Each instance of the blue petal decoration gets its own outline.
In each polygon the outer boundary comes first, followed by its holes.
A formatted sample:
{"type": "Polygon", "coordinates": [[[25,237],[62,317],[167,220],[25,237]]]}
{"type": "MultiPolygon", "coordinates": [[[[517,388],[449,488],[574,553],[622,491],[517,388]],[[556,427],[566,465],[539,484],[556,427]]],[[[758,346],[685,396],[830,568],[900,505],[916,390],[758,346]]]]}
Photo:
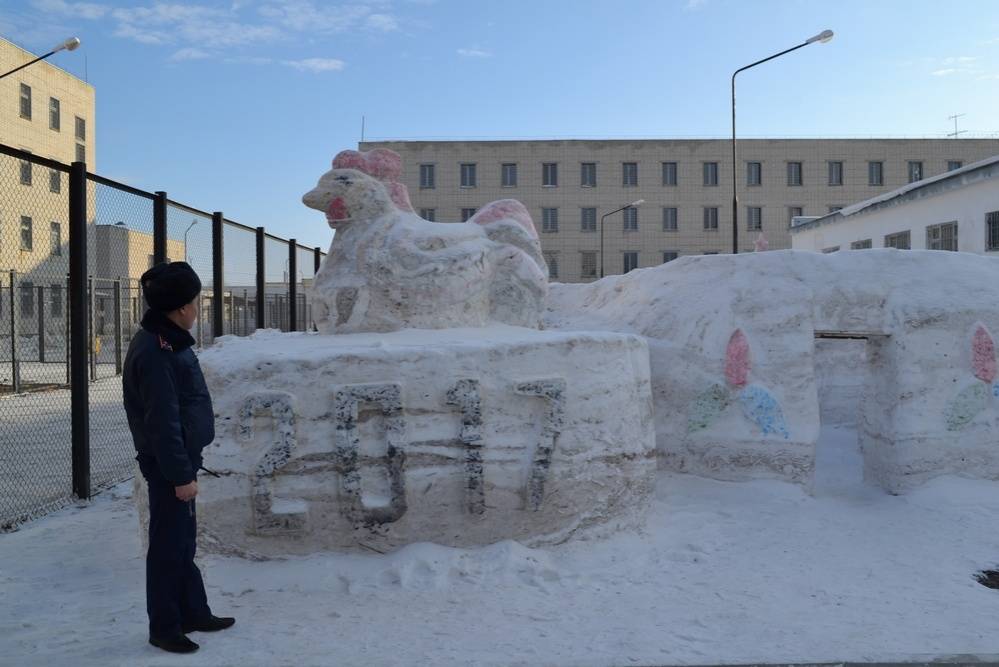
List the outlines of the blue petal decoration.
{"type": "Polygon", "coordinates": [[[780,433],[786,440],[789,436],[781,406],[765,387],[757,385],[749,385],[739,393],[739,397],[745,416],[758,425],[764,435],[772,433],[780,433]]]}

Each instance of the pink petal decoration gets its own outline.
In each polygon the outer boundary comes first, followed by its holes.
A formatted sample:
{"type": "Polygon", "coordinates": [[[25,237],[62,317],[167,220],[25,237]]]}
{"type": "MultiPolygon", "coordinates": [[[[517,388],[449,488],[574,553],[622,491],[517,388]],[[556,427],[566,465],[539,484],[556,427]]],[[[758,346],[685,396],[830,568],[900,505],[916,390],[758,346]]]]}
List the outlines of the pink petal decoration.
{"type": "Polygon", "coordinates": [[[989,384],[993,383],[997,375],[997,366],[994,340],[983,324],[978,324],[973,335],[972,346],[972,363],[975,376],[979,379],[989,384]]]}
{"type": "Polygon", "coordinates": [[[736,329],[729,341],[726,352],[725,373],[727,382],[734,387],[742,387],[747,383],[750,366],[750,353],[748,341],[741,329],[736,329]]]}

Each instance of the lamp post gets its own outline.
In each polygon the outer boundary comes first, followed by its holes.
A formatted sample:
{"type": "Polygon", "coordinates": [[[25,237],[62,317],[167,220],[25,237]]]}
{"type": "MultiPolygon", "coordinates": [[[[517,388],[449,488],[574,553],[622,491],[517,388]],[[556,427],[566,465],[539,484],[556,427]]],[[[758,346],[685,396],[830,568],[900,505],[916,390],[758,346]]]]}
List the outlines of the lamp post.
{"type": "Polygon", "coordinates": [[[604,278],[604,222],[605,218],[618,212],[631,208],[636,208],[640,206],[644,203],[644,199],[639,199],[608,213],[601,216],[600,229],[600,278],[604,278]]]}
{"type": "Polygon", "coordinates": [[[188,251],[187,236],[189,231],[197,224],[198,221],[195,217],[184,233],[184,261],[189,264],[188,255],[188,251]]]}
{"type": "Polygon", "coordinates": [[[732,74],[731,82],[732,137],[731,141],[732,163],[732,191],[733,197],[732,204],[733,254],[738,254],[738,213],[737,180],[736,128],[735,83],[736,74],[816,42],[826,43],[832,39],[834,34],[832,30],[827,29],[798,45],[738,69],[732,74]]]}
{"type": "Polygon", "coordinates": [[[47,58],[56,53],[63,50],[72,51],[79,47],[81,43],[80,39],[76,37],[72,37],[67,39],[49,52],[5,73],[0,75],[0,79],[5,77],[29,66],[30,65],[47,58]]]}

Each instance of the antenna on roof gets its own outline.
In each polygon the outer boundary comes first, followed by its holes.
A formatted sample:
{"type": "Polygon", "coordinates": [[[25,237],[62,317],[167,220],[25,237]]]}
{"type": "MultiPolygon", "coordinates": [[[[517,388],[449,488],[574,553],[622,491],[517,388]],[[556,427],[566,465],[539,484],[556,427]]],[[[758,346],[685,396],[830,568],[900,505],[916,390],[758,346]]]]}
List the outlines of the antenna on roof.
{"type": "Polygon", "coordinates": [[[948,119],[954,121],[954,132],[947,135],[948,136],[956,139],[961,134],[966,133],[966,130],[958,131],[958,123],[957,119],[966,115],[967,114],[962,113],[960,114],[956,114],[948,117],[948,119]]]}
{"type": "Polygon", "coordinates": [[[365,139],[365,116],[362,115],[361,130],[361,142],[363,143],[365,139]]]}

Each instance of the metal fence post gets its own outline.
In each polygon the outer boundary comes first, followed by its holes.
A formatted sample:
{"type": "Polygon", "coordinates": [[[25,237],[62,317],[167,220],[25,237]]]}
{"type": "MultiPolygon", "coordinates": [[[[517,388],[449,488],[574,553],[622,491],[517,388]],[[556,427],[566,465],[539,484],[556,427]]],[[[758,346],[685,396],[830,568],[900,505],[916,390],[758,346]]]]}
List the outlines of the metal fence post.
{"type": "Polygon", "coordinates": [[[154,265],[165,262],[167,255],[167,193],[162,191],[156,191],[153,203],[153,247],[154,265]]]}
{"type": "Polygon", "coordinates": [[[113,282],[114,306],[115,315],[114,320],[115,358],[116,375],[122,375],[122,350],[123,349],[121,307],[122,303],[121,296],[121,280],[120,276],[113,282]]]}
{"type": "Polygon", "coordinates": [[[212,325],[212,339],[224,335],[224,321],[223,317],[224,301],[224,295],[223,214],[215,211],[212,216],[212,251],[213,273],[212,325]]]}
{"type": "Polygon", "coordinates": [[[45,311],[44,286],[39,284],[38,289],[38,349],[39,363],[45,363],[45,311]]]}
{"type": "Polygon", "coordinates": [[[289,324],[289,331],[297,331],[297,243],[295,238],[288,241],[289,247],[289,281],[288,296],[289,310],[288,314],[289,324]]]}
{"type": "Polygon", "coordinates": [[[97,370],[95,343],[94,310],[95,291],[94,288],[94,279],[91,274],[88,279],[87,288],[87,332],[88,346],[90,365],[90,380],[96,380],[97,370]]]}
{"type": "Polygon", "coordinates": [[[64,334],[65,357],[66,375],[66,385],[71,387],[71,366],[70,361],[71,357],[70,350],[70,317],[71,309],[70,276],[67,272],[65,286],[65,300],[63,304],[64,334]]]}
{"type": "Polygon", "coordinates": [[[264,328],[265,316],[265,235],[264,227],[256,227],[256,329],[264,328]]]}
{"type": "Polygon", "coordinates": [[[243,319],[243,328],[242,335],[248,335],[248,292],[245,288],[243,291],[243,313],[242,311],[243,319]]]}
{"type": "Polygon", "coordinates": [[[12,387],[15,394],[20,393],[21,389],[20,384],[19,334],[20,336],[19,310],[17,306],[17,273],[14,269],[9,271],[10,287],[10,314],[12,387]]]}
{"type": "Polygon", "coordinates": [[[320,269],[322,260],[322,252],[320,247],[314,247],[313,251],[314,257],[314,275],[318,273],[320,269]]]}
{"type": "Polygon", "coordinates": [[[89,387],[87,379],[87,340],[86,308],[87,232],[86,165],[82,162],[73,162],[69,176],[69,257],[70,261],[69,286],[71,349],[71,413],[73,493],[80,498],[90,498],[90,462],[89,387]]]}

